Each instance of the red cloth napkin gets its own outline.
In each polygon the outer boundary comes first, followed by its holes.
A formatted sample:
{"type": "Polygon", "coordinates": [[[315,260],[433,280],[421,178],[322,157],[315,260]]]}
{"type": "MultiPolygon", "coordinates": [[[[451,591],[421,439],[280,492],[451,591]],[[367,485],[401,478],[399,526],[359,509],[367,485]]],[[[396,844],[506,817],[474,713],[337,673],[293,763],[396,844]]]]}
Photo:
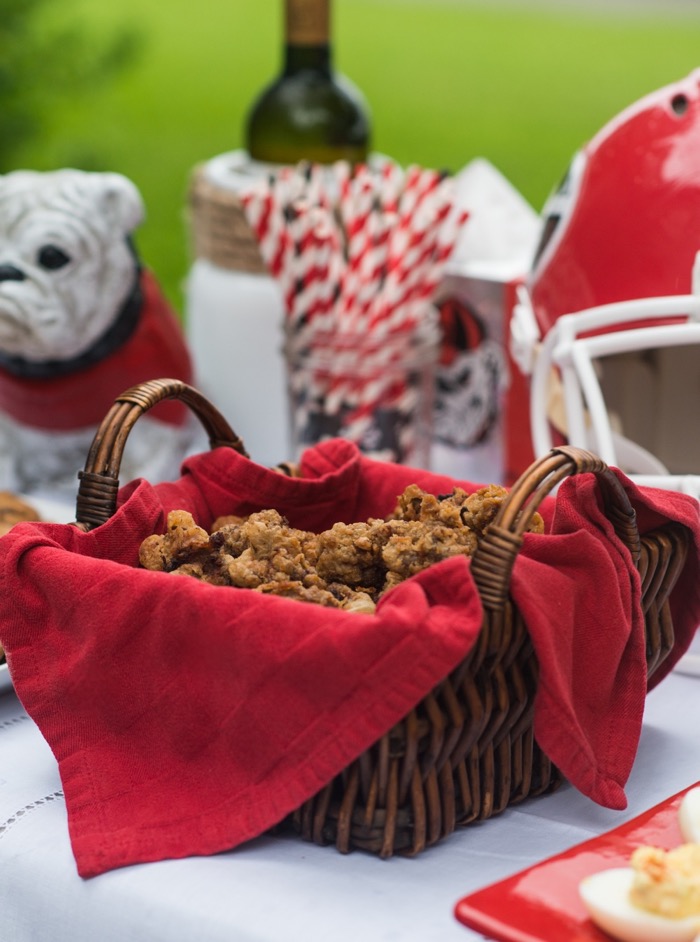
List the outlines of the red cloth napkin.
{"type": "MultiPolygon", "coordinates": [[[[220,514],[277,507],[294,525],[312,529],[388,514],[405,485],[415,482],[436,494],[452,490],[453,480],[408,468],[374,462],[337,439],[306,452],[301,479],[289,479],[224,448],[187,460],[180,481],[152,486],[140,480],[121,489],[119,511],[105,524],[87,535],[67,525],[21,524],[0,540],[0,639],[6,649],[16,691],[57,757],[67,805],[70,835],[79,873],[86,877],[126,864],[224,851],[267,830],[312,795],[400,719],[465,656],[479,632],[482,611],[466,558],[452,558],[430,568],[388,592],[373,616],[347,613],[245,590],[225,589],[135,568],[141,539],[163,528],[169,509],[188,509],[205,528],[220,514]]],[[[513,573],[513,593],[529,624],[542,669],[535,713],[538,740],[569,780],[595,800],[613,807],[625,806],[623,788],[636,753],[645,694],[644,640],[634,571],[597,504],[595,482],[590,476],[571,481],[545,509],[552,533],[527,536],[513,573]]],[[[700,618],[698,503],[679,495],[639,490],[626,483],[645,527],[671,518],[688,525],[695,543],[674,597],[677,643],[666,670],[685,652],[700,618]]]]}

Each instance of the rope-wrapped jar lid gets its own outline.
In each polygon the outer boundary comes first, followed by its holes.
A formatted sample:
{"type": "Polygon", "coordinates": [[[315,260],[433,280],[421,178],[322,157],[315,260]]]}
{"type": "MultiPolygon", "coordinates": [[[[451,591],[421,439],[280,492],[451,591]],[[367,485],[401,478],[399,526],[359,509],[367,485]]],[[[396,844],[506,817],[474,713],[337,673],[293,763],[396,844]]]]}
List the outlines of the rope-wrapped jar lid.
{"type": "Polygon", "coordinates": [[[261,256],[257,240],[248,223],[239,196],[242,187],[264,171],[262,167],[253,163],[244,151],[235,151],[215,158],[194,168],[191,178],[188,196],[189,222],[194,258],[207,260],[220,268],[256,274],[267,274],[268,270],[261,256]]]}

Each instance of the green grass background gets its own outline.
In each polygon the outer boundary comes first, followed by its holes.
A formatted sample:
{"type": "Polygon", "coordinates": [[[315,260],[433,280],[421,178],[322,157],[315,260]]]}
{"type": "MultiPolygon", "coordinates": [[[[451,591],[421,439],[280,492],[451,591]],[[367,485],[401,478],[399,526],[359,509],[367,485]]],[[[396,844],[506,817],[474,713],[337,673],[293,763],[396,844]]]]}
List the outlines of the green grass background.
{"type": "MultiPolygon", "coordinates": [[[[364,91],[373,115],[374,148],[403,162],[457,170],[476,156],[488,157],[537,210],[562,174],[573,152],[612,116],[645,93],[683,76],[700,64],[700,11],[689,3],[686,14],[659,5],[656,11],[570,2],[546,6],[470,0],[335,0],[333,22],[337,66],[364,91]]],[[[98,0],[62,0],[60,17],[79,20],[97,40],[125,22],[136,25],[144,38],[141,58],[115,83],[104,88],[86,88],[80,98],[54,109],[47,135],[19,154],[17,166],[45,169],[68,166],[124,172],[141,188],[148,218],[137,234],[137,243],[177,310],[183,314],[182,284],[191,261],[185,206],[189,177],[195,164],[242,145],[245,113],[254,95],[279,67],[281,49],[281,0],[168,0],[122,0],[116,5],[98,0]]]]}

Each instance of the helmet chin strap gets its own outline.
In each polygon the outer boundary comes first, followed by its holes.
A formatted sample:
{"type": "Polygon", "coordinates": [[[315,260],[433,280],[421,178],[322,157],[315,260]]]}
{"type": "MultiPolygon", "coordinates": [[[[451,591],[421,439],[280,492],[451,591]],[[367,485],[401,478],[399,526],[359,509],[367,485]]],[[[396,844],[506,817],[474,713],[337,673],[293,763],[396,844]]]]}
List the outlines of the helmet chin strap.
{"type": "Polygon", "coordinates": [[[695,295],[700,295],[700,250],[696,254],[692,270],[691,283],[691,292],[695,295]]]}
{"type": "Polygon", "coordinates": [[[564,440],[597,453],[609,464],[616,466],[636,480],[643,475],[647,484],[700,496],[700,475],[671,473],[654,453],[623,434],[620,421],[612,412],[603,392],[597,367],[609,355],[670,347],[695,347],[700,341],[700,255],[699,251],[695,257],[692,275],[693,294],[643,298],[604,305],[561,316],[554,327],[543,337],[539,333],[527,287],[521,289],[511,317],[511,353],[523,372],[530,375],[530,420],[533,446],[536,456],[547,454],[553,446],[553,438],[557,431],[564,440]],[[620,329],[606,330],[614,325],[620,329]]]}
{"type": "Polygon", "coordinates": [[[564,437],[568,439],[568,425],[564,395],[563,386],[559,374],[553,366],[550,371],[550,377],[548,391],[546,415],[548,421],[553,428],[564,437]]]}
{"type": "MultiPolygon", "coordinates": [[[[669,470],[655,455],[645,448],[622,434],[621,419],[614,413],[609,413],[609,419],[616,457],[619,467],[626,473],[633,475],[653,475],[670,476],[669,470]]],[[[563,386],[558,372],[553,366],[550,372],[546,414],[547,420],[553,429],[565,439],[569,439],[569,426],[563,386]]],[[[588,411],[584,407],[584,423],[588,433],[592,426],[588,411]]],[[[580,447],[594,448],[594,443],[586,440],[580,447]]]]}
{"type": "Polygon", "coordinates": [[[617,458],[621,469],[632,475],[642,475],[647,474],[663,476],[670,476],[669,470],[655,455],[642,446],[618,433],[613,430],[612,434],[617,458]]]}

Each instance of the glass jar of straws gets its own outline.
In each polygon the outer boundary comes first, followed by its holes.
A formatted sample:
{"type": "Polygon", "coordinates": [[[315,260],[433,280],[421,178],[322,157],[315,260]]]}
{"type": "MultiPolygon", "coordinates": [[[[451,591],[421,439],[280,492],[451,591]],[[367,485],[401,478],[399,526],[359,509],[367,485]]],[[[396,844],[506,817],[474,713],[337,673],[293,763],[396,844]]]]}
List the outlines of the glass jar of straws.
{"type": "Polygon", "coordinates": [[[413,166],[404,170],[389,160],[377,167],[352,167],[343,161],[326,168],[311,164],[285,169],[250,188],[242,197],[249,224],[259,241],[261,254],[279,285],[285,308],[283,332],[295,459],[303,448],[331,436],[351,439],[366,453],[394,462],[428,467],[440,332],[433,297],[466,215],[457,202],[454,180],[439,172],[413,166]]]}
{"type": "Polygon", "coordinates": [[[407,333],[396,332],[383,337],[357,331],[318,331],[306,336],[301,332],[288,332],[285,345],[293,459],[297,460],[304,449],[327,438],[338,437],[353,441],[365,454],[378,459],[429,469],[433,427],[435,376],[440,337],[437,320],[427,317],[417,328],[407,333]]]}

